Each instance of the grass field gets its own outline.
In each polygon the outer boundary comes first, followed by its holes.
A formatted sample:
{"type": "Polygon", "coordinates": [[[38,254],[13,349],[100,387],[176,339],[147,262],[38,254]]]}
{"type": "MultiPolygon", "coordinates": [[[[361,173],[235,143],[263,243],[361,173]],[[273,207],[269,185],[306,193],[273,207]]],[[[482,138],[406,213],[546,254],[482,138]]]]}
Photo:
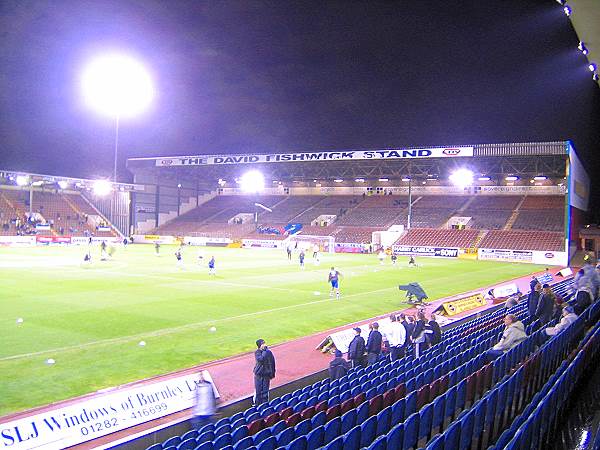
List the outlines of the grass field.
{"type": "Polygon", "coordinates": [[[283,251],[204,248],[205,256],[216,255],[218,276],[210,278],[205,263],[198,264],[198,248],[184,248],[184,268],[175,267],[174,247],[162,246],[160,257],[155,257],[153,246],[131,246],[125,250],[119,249],[111,261],[99,261],[99,250],[95,249],[93,264],[84,268],[81,263],[85,248],[0,248],[0,415],[40,405],[251,350],[257,337],[262,337],[273,344],[406,307],[396,285],[414,281],[420,282],[432,300],[541,270],[539,266],[465,260],[419,259],[420,268],[408,268],[403,257],[396,268],[388,264],[381,266],[373,255],[323,254],[320,266],[314,266],[309,253],[306,269],[301,272],[296,259],[289,263],[283,251]],[[332,264],[344,274],[341,281],[342,301],[331,301],[328,295],[327,271],[332,264]],[[44,364],[48,358],[56,359],[55,365],[44,364]],[[148,344],[144,348],[137,345],[142,339],[148,344]],[[213,325],[217,332],[208,332],[213,325]]]}

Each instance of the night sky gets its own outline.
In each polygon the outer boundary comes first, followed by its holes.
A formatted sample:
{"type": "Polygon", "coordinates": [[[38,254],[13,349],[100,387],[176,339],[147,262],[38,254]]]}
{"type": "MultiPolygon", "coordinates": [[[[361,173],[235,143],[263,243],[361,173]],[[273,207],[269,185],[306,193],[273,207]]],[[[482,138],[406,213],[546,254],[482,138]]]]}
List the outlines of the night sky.
{"type": "Polygon", "coordinates": [[[592,80],[585,57],[577,50],[578,37],[557,2],[550,0],[425,0],[396,2],[318,1],[249,1],[63,0],[45,1],[5,0],[0,3],[0,168],[85,177],[111,174],[115,123],[83,107],[77,80],[88,57],[114,49],[140,58],[151,70],[158,94],[151,110],[139,117],[121,122],[121,178],[127,177],[125,157],[212,153],[256,152],[559,140],[571,139],[591,172],[598,170],[598,144],[600,140],[600,89],[592,80]]]}

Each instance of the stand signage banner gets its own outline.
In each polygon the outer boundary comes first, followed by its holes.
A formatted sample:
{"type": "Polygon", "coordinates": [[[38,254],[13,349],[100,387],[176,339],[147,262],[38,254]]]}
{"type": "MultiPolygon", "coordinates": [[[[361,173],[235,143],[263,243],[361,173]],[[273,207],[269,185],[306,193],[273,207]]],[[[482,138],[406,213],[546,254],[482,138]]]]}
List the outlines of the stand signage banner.
{"type": "Polygon", "coordinates": [[[308,152],[272,154],[209,155],[182,156],[170,157],[148,158],[143,159],[155,160],[155,165],[160,167],[183,166],[216,165],[251,164],[286,162],[337,161],[370,160],[386,160],[432,158],[473,157],[473,146],[470,147],[456,147],[409,149],[364,150],[308,152]]]}
{"type": "Polygon", "coordinates": [[[424,246],[410,246],[394,245],[392,248],[393,253],[397,255],[404,255],[440,257],[449,257],[454,258],[458,257],[459,249],[457,248],[428,247],[424,246]]]}
{"type": "Polygon", "coordinates": [[[464,298],[443,303],[444,312],[447,316],[451,316],[467,311],[478,308],[487,304],[487,303],[482,294],[481,293],[473,295],[464,298]]]}
{"type": "Polygon", "coordinates": [[[37,235],[36,238],[36,242],[39,244],[45,245],[56,244],[70,244],[71,242],[71,237],[69,236],[47,236],[37,235]]]}
{"type": "Polygon", "coordinates": [[[35,245],[36,241],[36,236],[0,236],[0,246],[30,246],[35,245]]]}
{"type": "Polygon", "coordinates": [[[208,237],[201,237],[185,236],[184,241],[186,245],[197,246],[208,246],[212,244],[219,245],[226,245],[234,241],[228,238],[208,237]]]}
{"type": "MultiPolygon", "coordinates": [[[[198,374],[169,379],[133,388],[118,389],[113,393],[109,393],[72,404],[0,424],[0,439],[4,448],[15,450],[59,450],[109,434],[192,407],[195,401],[195,391],[198,374]]],[[[204,379],[212,383],[215,397],[220,398],[208,371],[203,371],[204,379]]]]}
{"type": "Polygon", "coordinates": [[[242,239],[242,246],[246,248],[283,248],[284,244],[284,240],[270,240],[248,239],[242,239]]]}

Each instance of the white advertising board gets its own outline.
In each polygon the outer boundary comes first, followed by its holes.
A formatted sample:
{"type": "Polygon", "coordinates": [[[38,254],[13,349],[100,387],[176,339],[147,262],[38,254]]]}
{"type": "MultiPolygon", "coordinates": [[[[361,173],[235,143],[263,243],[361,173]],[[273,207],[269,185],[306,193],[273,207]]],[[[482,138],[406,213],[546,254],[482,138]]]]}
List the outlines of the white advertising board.
{"type": "Polygon", "coordinates": [[[284,240],[270,240],[248,239],[242,239],[242,246],[245,248],[284,248],[285,245],[284,240]]]}
{"type": "Polygon", "coordinates": [[[36,236],[0,236],[0,246],[32,246],[36,245],[36,236]]]}
{"type": "MultiPolygon", "coordinates": [[[[195,400],[195,389],[198,374],[174,378],[137,387],[121,389],[63,407],[57,407],[47,411],[0,424],[0,441],[4,448],[15,450],[29,450],[33,449],[52,450],[59,450],[109,434],[192,407],[195,400]]],[[[209,372],[203,371],[204,378],[212,383],[209,372]]],[[[216,398],[220,395],[213,384],[216,398]]]]}
{"type": "Polygon", "coordinates": [[[206,246],[212,244],[223,244],[225,245],[233,242],[232,240],[227,238],[209,237],[201,237],[185,236],[183,240],[186,245],[199,246],[206,246]]]}

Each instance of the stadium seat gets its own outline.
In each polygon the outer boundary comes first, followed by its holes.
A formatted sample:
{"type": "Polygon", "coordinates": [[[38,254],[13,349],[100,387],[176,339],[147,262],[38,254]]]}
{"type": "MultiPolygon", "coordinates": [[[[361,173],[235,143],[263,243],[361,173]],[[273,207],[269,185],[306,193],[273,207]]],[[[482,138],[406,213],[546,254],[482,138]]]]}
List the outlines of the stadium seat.
{"type": "Polygon", "coordinates": [[[386,450],[386,446],[387,440],[386,436],[380,436],[374,440],[367,448],[367,450],[386,450]]]}
{"type": "Polygon", "coordinates": [[[298,423],[294,428],[295,435],[298,436],[306,435],[312,428],[311,420],[309,418],[298,423]]]}
{"type": "Polygon", "coordinates": [[[319,426],[314,428],[308,433],[307,438],[307,445],[306,443],[307,450],[315,450],[323,446],[324,440],[324,426],[319,426]]]}
{"type": "Polygon", "coordinates": [[[233,429],[231,434],[232,436],[232,442],[236,443],[237,442],[243,439],[248,436],[248,430],[247,426],[243,425],[233,429]]]}
{"type": "Polygon", "coordinates": [[[361,434],[360,443],[360,447],[367,447],[374,440],[376,436],[377,426],[377,416],[370,416],[366,421],[362,423],[357,423],[360,427],[360,436],[361,434]]]}
{"type": "Polygon", "coordinates": [[[430,441],[426,447],[425,446],[425,450],[444,450],[444,436],[441,434],[436,434],[430,441]]]}
{"type": "Polygon", "coordinates": [[[277,441],[275,437],[269,437],[256,446],[258,450],[276,450],[279,446],[277,441]]]}
{"type": "Polygon", "coordinates": [[[232,434],[226,433],[217,437],[214,441],[213,448],[216,450],[221,449],[232,444],[232,440],[231,435],[232,434]]]}
{"type": "Polygon", "coordinates": [[[306,436],[299,436],[293,440],[287,445],[285,447],[286,450],[306,450],[307,441],[306,436]]]}
{"type": "Polygon", "coordinates": [[[253,435],[263,429],[264,425],[264,420],[261,418],[259,418],[249,423],[248,428],[248,435],[253,435]]]}
{"type": "Polygon", "coordinates": [[[294,429],[292,428],[287,428],[283,430],[276,436],[277,446],[279,447],[283,447],[290,443],[296,436],[295,437],[294,429]]]}
{"type": "Polygon", "coordinates": [[[404,423],[399,423],[392,428],[388,434],[386,440],[386,449],[403,449],[404,431],[404,423]]]}
{"type": "Polygon", "coordinates": [[[175,447],[181,443],[181,437],[179,436],[174,436],[174,437],[167,439],[163,444],[163,448],[168,448],[166,447],[174,446],[175,447]]]}
{"type": "Polygon", "coordinates": [[[361,430],[360,426],[356,426],[343,435],[343,450],[359,450],[361,446],[360,447],[361,439],[361,430]]]}
{"type": "Polygon", "coordinates": [[[340,435],[341,421],[340,417],[336,417],[326,423],[324,427],[324,442],[330,442],[340,435]]]}
{"type": "Polygon", "coordinates": [[[233,445],[234,450],[246,450],[254,446],[255,446],[255,442],[252,436],[248,436],[240,440],[233,445]]]}
{"type": "Polygon", "coordinates": [[[402,447],[403,450],[407,450],[413,448],[417,448],[418,437],[419,429],[419,413],[413,413],[406,419],[405,424],[404,435],[402,447]]]}
{"type": "Polygon", "coordinates": [[[271,430],[267,428],[261,430],[252,436],[248,436],[253,438],[254,445],[258,444],[264,440],[272,435],[271,430]]]}
{"type": "Polygon", "coordinates": [[[425,437],[427,441],[431,435],[432,428],[433,414],[433,403],[429,403],[422,408],[419,412],[419,425],[418,440],[424,439],[425,437]]]}
{"type": "MultiPolygon", "coordinates": [[[[392,414],[392,407],[388,406],[378,413],[376,417],[377,418],[377,422],[376,435],[380,435],[384,434],[388,432],[390,427],[390,422],[392,414]]],[[[359,420],[357,415],[357,423],[363,423],[363,420],[359,420]]]]}

